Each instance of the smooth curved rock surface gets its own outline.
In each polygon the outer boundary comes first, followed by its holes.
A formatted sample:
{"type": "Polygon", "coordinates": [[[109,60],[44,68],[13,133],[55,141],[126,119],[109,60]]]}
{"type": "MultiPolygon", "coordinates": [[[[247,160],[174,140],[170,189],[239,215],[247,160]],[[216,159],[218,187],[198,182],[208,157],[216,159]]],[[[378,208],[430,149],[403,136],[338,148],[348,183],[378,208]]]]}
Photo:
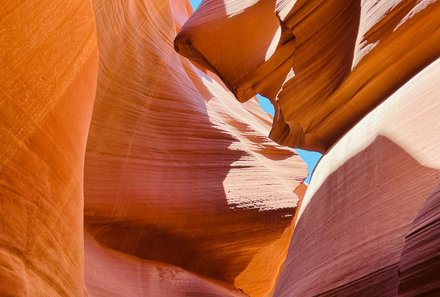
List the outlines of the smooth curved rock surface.
{"type": "Polygon", "coordinates": [[[82,296],[84,288],[83,271],[83,170],[85,148],[94,100],[98,67],[97,39],[92,4],[88,1],[3,1],[0,10],[0,128],[0,296],[82,296]]]}
{"type": "Polygon", "coordinates": [[[435,193],[440,180],[440,158],[439,135],[440,123],[437,116],[440,112],[440,60],[437,60],[414,77],[366,117],[335,145],[329,153],[320,161],[300,209],[299,217],[286,262],[275,291],[276,296],[398,296],[399,283],[403,295],[408,285],[420,292],[429,285],[438,284],[429,279],[436,276],[431,273],[438,263],[438,247],[433,246],[436,241],[424,240],[436,235],[436,229],[424,229],[423,219],[430,220],[436,211],[421,210],[424,204],[431,205],[433,198],[427,199],[435,193]],[[409,230],[418,231],[418,238],[409,230]],[[425,273],[420,279],[416,276],[425,273]]]}
{"type": "Polygon", "coordinates": [[[207,0],[188,21],[191,8],[187,0],[67,1],[5,1],[0,8],[0,190],[0,296],[288,296],[440,296],[439,230],[440,138],[440,83],[439,2],[434,0],[401,1],[207,0]],[[328,152],[319,165],[308,188],[304,182],[307,167],[294,151],[268,139],[272,119],[257,105],[256,92],[270,98],[277,109],[270,137],[283,144],[328,152]],[[175,49],[198,64],[198,68],[177,54],[175,49]]]}
{"type": "Polygon", "coordinates": [[[242,103],[259,93],[273,99],[277,94],[286,76],[291,69],[292,57],[295,48],[294,36],[287,31],[282,35],[281,25],[275,13],[275,0],[266,1],[250,0],[243,1],[229,0],[204,0],[201,5],[185,24],[175,39],[175,47],[178,52],[219,75],[223,81],[242,103]]]}
{"type": "MultiPolygon", "coordinates": [[[[253,99],[242,106],[223,85],[195,67],[186,58],[182,58],[173,50],[173,39],[187,15],[186,1],[165,2],[160,0],[115,2],[94,0],[100,53],[100,66],[96,102],[87,147],[85,170],[85,220],[88,232],[101,246],[139,259],[169,264],[199,275],[234,286],[253,296],[266,296],[273,288],[286,254],[297,197],[293,192],[306,177],[306,164],[290,149],[279,146],[267,138],[271,120],[253,99]]],[[[134,279],[140,279],[143,275],[136,270],[131,272],[134,279]]]]}
{"type": "Polygon", "coordinates": [[[217,73],[240,101],[245,101],[259,92],[272,100],[276,113],[270,137],[280,144],[325,152],[363,117],[417,73],[440,55],[440,3],[434,0],[416,1],[395,0],[391,1],[354,1],[332,0],[328,1],[286,0],[237,1],[233,0],[206,0],[183,27],[175,41],[176,50],[183,55],[217,73]],[[244,71],[236,71],[237,67],[244,71]]]}
{"type": "Polygon", "coordinates": [[[85,281],[87,289],[87,295],[97,297],[142,296],[215,296],[221,297],[244,296],[249,296],[234,288],[221,283],[217,283],[210,279],[205,279],[175,266],[144,260],[100,246],[88,233],[85,237],[85,255],[86,259],[85,274],[85,281]]]}

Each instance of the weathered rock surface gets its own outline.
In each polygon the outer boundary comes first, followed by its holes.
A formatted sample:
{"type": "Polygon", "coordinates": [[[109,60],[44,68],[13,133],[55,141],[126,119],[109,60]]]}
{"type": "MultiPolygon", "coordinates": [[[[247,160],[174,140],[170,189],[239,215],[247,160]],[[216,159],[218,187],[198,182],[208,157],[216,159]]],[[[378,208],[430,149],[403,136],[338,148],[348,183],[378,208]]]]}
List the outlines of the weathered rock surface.
{"type": "MultiPolygon", "coordinates": [[[[106,249],[117,251],[111,254],[120,262],[119,255],[127,255],[141,263],[146,260],[169,264],[210,279],[234,286],[253,296],[266,296],[273,288],[288,249],[292,219],[296,204],[294,189],[300,185],[306,176],[306,165],[291,149],[281,147],[267,138],[271,120],[252,99],[243,106],[218,82],[196,68],[185,58],[181,58],[173,49],[173,38],[187,15],[185,1],[172,1],[172,5],[162,1],[94,1],[100,54],[100,66],[95,107],[88,142],[85,167],[85,215],[86,229],[97,243],[106,249]]],[[[105,281],[99,281],[99,275],[93,278],[93,292],[99,295],[107,294],[109,289],[105,281]]],[[[141,281],[146,266],[140,270],[125,271],[135,280],[141,281]]],[[[138,289],[145,293],[155,289],[146,287],[138,289]]],[[[115,277],[124,279],[123,274],[115,277]]],[[[118,269],[115,274],[124,272],[118,269]]]]}
{"type": "Polygon", "coordinates": [[[81,296],[84,290],[83,271],[83,168],[86,140],[94,102],[98,64],[98,57],[94,15],[90,1],[3,1],[0,7],[0,156],[0,296],[81,296]]]}
{"type": "Polygon", "coordinates": [[[275,296],[387,296],[418,296],[423,293],[438,294],[438,226],[437,193],[440,180],[440,137],[437,132],[440,128],[440,123],[437,116],[440,112],[440,60],[437,60],[415,76],[344,136],[320,162],[301,206],[299,217],[286,262],[275,292],[275,296]]]}
{"type": "Polygon", "coordinates": [[[183,27],[176,39],[176,49],[183,55],[217,73],[240,101],[244,101],[259,93],[269,97],[274,104],[276,114],[270,137],[280,144],[325,152],[358,121],[395,91],[405,82],[440,55],[440,2],[431,0],[419,1],[389,1],[354,1],[332,0],[328,1],[288,0],[237,1],[233,0],[206,0],[183,27]],[[244,71],[235,71],[238,66],[244,71]]]}

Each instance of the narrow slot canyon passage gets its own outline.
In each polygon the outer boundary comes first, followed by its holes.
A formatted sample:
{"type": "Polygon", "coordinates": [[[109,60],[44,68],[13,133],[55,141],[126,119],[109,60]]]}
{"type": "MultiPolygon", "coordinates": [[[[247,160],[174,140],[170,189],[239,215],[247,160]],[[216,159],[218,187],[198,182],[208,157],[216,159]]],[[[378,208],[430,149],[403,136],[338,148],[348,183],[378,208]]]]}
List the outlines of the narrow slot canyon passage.
{"type": "Polygon", "coordinates": [[[74,0],[4,1],[0,7],[0,242],[0,296],[97,297],[297,297],[330,296],[389,297],[440,296],[440,41],[440,0],[404,1],[346,0],[74,0]]]}

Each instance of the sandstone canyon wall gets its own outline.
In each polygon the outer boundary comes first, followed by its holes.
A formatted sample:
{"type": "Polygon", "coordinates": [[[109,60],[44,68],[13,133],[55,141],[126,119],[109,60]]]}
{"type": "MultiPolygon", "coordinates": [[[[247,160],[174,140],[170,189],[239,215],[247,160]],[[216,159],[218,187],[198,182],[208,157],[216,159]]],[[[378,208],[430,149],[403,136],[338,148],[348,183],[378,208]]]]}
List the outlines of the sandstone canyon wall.
{"type": "MultiPolygon", "coordinates": [[[[296,204],[294,190],[306,177],[306,166],[291,149],[281,147],[267,138],[271,120],[258,106],[255,100],[243,106],[214,78],[197,69],[173,50],[173,39],[187,15],[186,1],[129,1],[122,3],[103,1],[94,1],[97,25],[100,60],[97,94],[88,142],[85,165],[85,230],[104,248],[135,257],[141,262],[145,260],[165,263],[236,287],[254,296],[265,295],[273,289],[290,240],[288,235],[296,204]]],[[[95,275],[92,283],[85,279],[90,295],[107,289],[106,281],[98,289],[95,275]]],[[[132,277],[141,279],[144,273],[133,268],[132,277]]],[[[113,253],[116,261],[121,261],[119,254],[113,253]]],[[[116,279],[124,278],[124,274],[115,274],[116,279]]],[[[151,290],[148,282],[143,290],[151,290]]],[[[175,282],[166,278],[162,281],[175,282]]]]}
{"type": "Polygon", "coordinates": [[[239,101],[244,101],[258,93],[270,98],[275,108],[275,117],[270,137],[280,143],[328,153],[317,168],[299,213],[298,221],[283,272],[277,284],[275,296],[398,296],[438,295],[440,270],[436,238],[438,222],[435,191],[439,181],[438,120],[439,79],[440,33],[440,4],[436,1],[236,1],[206,0],[182,28],[175,40],[175,47],[178,52],[218,74],[239,101]],[[247,37],[250,31],[260,32],[263,38],[247,37]],[[244,72],[233,71],[238,64],[244,72]]]}
{"type": "Polygon", "coordinates": [[[83,177],[85,149],[95,94],[98,66],[98,56],[95,23],[92,4],[88,1],[54,1],[3,1],[0,7],[0,170],[0,296],[82,296],[84,289],[83,260],[83,177]]]}
{"type": "Polygon", "coordinates": [[[205,0],[194,14],[187,0],[65,1],[33,1],[7,1],[0,6],[0,212],[0,296],[301,296],[438,296],[440,291],[439,227],[440,138],[440,2],[433,0],[352,1],[260,0],[205,0]],[[303,182],[307,174],[306,165],[295,152],[293,146],[325,152],[309,186],[303,182]],[[256,93],[268,97],[276,107],[274,120],[262,111],[254,97],[256,93]]]}
{"type": "Polygon", "coordinates": [[[115,3],[108,1],[45,2],[29,1],[25,3],[9,3],[1,8],[1,85],[1,217],[0,296],[160,296],[171,294],[178,296],[242,296],[245,291],[256,296],[266,295],[273,289],[288,247],[297,199],[294,191],[307,175],[304,162],[290,149],[279,146],[266,137],[271,121],[254,100],[242,107],[217,78],[197,69],[173,50],[173,38],[191,11],[186,1],[130,1],[115,3]],[[83,223],[83,204],[85,215],[85,234],[83,223]]]}
{"type": "Polygon", "coordinates": [[[416,1],[395,0],[391,1],[359,0],[352,1],[338,0],[320,1],[298,0],[264,0],[258,1],[206,0],[187,22],[177,36],[175,43],[178,52],[217,73],[240,101],[245,101],[258,93],[270,98],[275,108],[274,124],[270,136],[277,142],[290,146],[325,152],[358,121],[421,69],[437,58],[440,50],[440,33],[439,26],[440,4],[432,0],[416,1]],[[236,71],[238,65],[244,71],[236,71]]]}
{"type": "Polygon", "coordinates": [[[286,262],[274,296],[437,296],[440,291],[440,270],[438,236],[438,189],[440,182],[439,112],[440,108],[440,60],[437,60],[416,75],[345,135],[320,162],[301,206],[298,222],[286,262]]]}

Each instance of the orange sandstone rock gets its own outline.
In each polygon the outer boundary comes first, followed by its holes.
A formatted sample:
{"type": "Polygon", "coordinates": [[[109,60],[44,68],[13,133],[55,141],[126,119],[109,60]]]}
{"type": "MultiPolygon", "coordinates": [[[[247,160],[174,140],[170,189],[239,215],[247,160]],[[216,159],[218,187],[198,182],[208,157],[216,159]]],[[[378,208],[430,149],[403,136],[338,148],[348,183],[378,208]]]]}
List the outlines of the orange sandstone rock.
{"type": "Polygon", "coordinates": [[[440,128],[438,117],[440,110],[440,60],[436,60],[409,81],[366,117],[338,142],[322,160],[314,172],[314,176],[301,206],[299,217],[286,262],[275,292],[275,296],[391,296],[403,295],[412,296],[423,293],[438,294],[438,248],[435,237],[437,220],[435,206],[440,176],[440,138],[437,132],[440,128]]]}
{"type": "Polygon", "coordinates": [[[242,103],[251,98],[257,93],[261,93],[267,97],[274,98],[277,94],[286,76],[291,69],[292,59],[295,47],[293,35],[288,31],[283,31],[279,20],[275,13],[275,0],[266,1],[250,0],[241,1],[231,0],[208,0],[203,2],[197,11],[193,14],[177,36],[175,42],[175,47],[178,52],[219,75],[223,81],[242,103]]]}
{"type": "Polygon", "coordinates": [[[98,63],[97,42],[92,4],[88,1],[3,1],[0,10],[0,156],[0,296],[82,296],[84,288],[83,272],[83,169],[85,148],[95,94],[98,63]]]}
{"type": "MultiPolygon", "coordinates": [[[[106,250],[114,250],[115,263],[122,261],[119,255],[126,255],[141,262],[153,261],[181,268],[205,278],[231,285],[258,296],[266,296],[273,288],[287,249],[289,238],[286,234],[291,225],[297,198],[293,192],[302,182],[306,175],[305,163],[290,149],[279,146],[266,137],[271,119],[258,106],[255,99],[242,106],[217,80],[200,71],[173,50],[173,39],[187,13],[185,2],[143,1],[113,2],[115,1],[94,1],[97,24],[100,55],[100,66],[96,102],[87,147],[85,170],[85,219],[87,230],[96,242],[106,250]],[[252,269],[254,263],[259,263],[260,269],[252,269]]],[[[109,289],[99,275],[89,282],[96,294],[107,294],[109,289]]],[[[133,264],[133,270],[117,270],[113,273],[130,273],[131,283],[142,280],[144,268],[137,270],[133,264]]],[[[141,283],[141,292],[153,292],[152,283],[141,283]]],[[[121,280],[128,276],[115,275],[121,280]]]]}
{"type": "Polygon", "coordinates": [[[358,1],[258,0],[239,1],[231,0],[207,0],[201,6],[182,28],[175,41],[176,50],[183,55],[217,73],[240,101],[244,101],[259,93],[270,98],[275,107],[275,118],[270,137],[280,144],[325,152],[357,122],[384,100],[421,69],[440,56],[440,5],[438,1],[427,0],[423,1],[358,1]]]}

